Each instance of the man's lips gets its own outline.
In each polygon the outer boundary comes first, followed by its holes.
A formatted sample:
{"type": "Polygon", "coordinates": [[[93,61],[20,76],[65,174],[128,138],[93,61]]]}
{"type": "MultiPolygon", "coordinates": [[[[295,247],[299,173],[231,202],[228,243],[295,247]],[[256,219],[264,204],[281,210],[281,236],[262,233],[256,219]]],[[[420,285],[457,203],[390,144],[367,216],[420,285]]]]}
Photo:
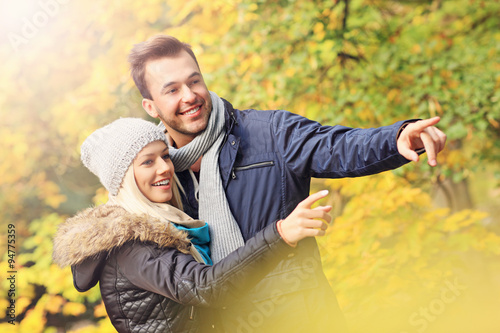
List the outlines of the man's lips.
{"type": "Polygon", "coordinates": [[[181,113],[179,114],[184,115],[188,116],[196,114],[201,108],[201,106],[196,106],[198,107],[195,107],[191,109],[181,113]]]}

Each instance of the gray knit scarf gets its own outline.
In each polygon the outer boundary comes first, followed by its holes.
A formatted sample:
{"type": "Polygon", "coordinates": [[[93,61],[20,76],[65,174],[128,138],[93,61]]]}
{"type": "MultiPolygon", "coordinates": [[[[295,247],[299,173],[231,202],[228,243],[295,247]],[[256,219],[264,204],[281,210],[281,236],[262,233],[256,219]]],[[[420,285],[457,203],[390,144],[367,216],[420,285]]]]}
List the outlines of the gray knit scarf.
{"type": "Polygon", "coordinates": [[[224,105],[222,100],[215,93],[210,92],[213,108],[206,129],[191,142],[187,145],[178,149],[170,147],[170,154],[176,171],[182,171],[186,170],[197,161],[199,157],[203,155],[200,172],[199,197],[199,218],[205,221],[209,226],[211,241],[210,245],[212,261],[216,263],[239,247],[245,244],[239,228],[230,210],[222,184],[218,161],[220,149],[225,135],[224,105]]]}

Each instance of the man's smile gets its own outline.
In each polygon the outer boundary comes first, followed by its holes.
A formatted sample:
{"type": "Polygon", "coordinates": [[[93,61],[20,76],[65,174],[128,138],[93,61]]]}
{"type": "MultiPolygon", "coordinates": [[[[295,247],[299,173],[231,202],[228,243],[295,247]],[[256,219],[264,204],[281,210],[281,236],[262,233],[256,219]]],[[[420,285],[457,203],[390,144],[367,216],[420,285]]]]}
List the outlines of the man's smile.
{"type": "Polygon", "coordinates": [[[199,106],[198,106],[194,108],[184,112],[180,113],[182,115],[190,116],[195,114],[199,111],[201,107],[199,106]]]}

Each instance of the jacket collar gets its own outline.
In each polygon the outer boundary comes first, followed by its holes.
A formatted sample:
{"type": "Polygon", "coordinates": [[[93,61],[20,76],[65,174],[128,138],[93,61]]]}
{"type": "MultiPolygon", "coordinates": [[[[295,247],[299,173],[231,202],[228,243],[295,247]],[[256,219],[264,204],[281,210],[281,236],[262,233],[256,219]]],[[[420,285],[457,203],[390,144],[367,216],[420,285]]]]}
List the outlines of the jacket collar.
{"type": "Polygon", "coordinates": [[[234,109],[231,103],[226,100],[222,98],[221,98],[224,104],[225,114],[224,112],[225,117],[225,121],[226,133],[230,133],[232,129],[232,128],[237,122],[235,114],[234,109]]]}
{"type": "Polygon", "coordinates": [[[223,188],[226,190],[232,175],[232,172],[239,148],[240,138],[235,134],[233,129],[235,125],[238,125],[238,123],[235,110],[230,103],[223,99],[224,104],[225,108],[225,120],[226,132],[219,156],[219,166],[223,188]],[[229,140],[230,144],[225,144],[229,140]]]}

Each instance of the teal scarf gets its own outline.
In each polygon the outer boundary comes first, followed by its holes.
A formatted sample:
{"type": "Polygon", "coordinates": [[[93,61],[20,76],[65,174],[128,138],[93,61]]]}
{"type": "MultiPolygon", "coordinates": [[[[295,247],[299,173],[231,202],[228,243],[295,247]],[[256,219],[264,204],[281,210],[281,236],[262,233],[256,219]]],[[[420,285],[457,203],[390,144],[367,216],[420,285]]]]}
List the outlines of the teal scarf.
{"type": "Polygon", "coordinates": [[[193,245],[194,245],[204,260],[207,265],[214,265],[211,259],[210,244],[210,237],[208,224],[205,223],[204,226],[196,228],[187,228],[183,226],[179,225],[172,223],[177,229],[185,231],[188,233],[188,237],[193,245]]]}

